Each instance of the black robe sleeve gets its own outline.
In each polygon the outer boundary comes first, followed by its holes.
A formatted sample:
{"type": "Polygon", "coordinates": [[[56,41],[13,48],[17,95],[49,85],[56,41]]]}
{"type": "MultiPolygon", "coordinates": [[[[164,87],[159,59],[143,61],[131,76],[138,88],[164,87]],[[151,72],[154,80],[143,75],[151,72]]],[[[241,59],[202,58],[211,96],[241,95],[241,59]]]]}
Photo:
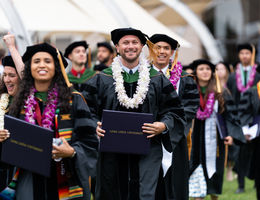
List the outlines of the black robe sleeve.
{"type": "Polygon", "coordinates": [[[77,94],[73,96],[73,113],[74,127],[71,142],[70,140],[70,145],[75,149],[76,153],[74,159],[73,157],[75,170],[78,178],[80,182],[83,187],[84,192],[84,196],[88,199],[90,198],[89,183],[89,176],[94,176],[96,173],[97,152],[98,144],[98,140],[96,134],[95,127],[96,129],[95,123],[91,117],[90,111],[84,99],[79,95],[77,94]]]}
{"type": "Polygon", "coordinates": [[[239,123],[238,114],[236,107],[231,94],[228,90],[229,89],[227,89],[223,91],[223,95],[225,102],[224,106],[225,106],[224,110],[225,109],[223,114],[222,115],[224,118],[226,123],[228,134],[233,137],[235,143],[238,144],[242,142],[243,143],[247,142],[246,141],[239,123]]]}
{"type": "Polygon", "coordinates": [[[184,75],[180,80],[179,96],[184,107],[184,110],[186,122],[185,127],[185,131],[184,131],[186,136],[188,134],[192,124],[192,121],[195,117],[200,103],[199,94],[196,82],[195,82],[191,76],[186,76],[184,75]]]}
{"type": "MultiPolygon", "coordinates": [[[[171,147],[171,151],[173,151],[176,146],[181,140],[184,135],[184,128],[185,120],[184,109],[179,97],[178,96],[171,83],[165,76],[161,75],[162,79],[161,78],[162,84],[162,91],[160,95],[158,118],[158,121],[165,123],[167,127],[170,139],[171,147]]],[[[168,147],[167,141],[168,140],[163,137],[163,141],[164,145],[168,151],[167,145],[168,147]]]]}

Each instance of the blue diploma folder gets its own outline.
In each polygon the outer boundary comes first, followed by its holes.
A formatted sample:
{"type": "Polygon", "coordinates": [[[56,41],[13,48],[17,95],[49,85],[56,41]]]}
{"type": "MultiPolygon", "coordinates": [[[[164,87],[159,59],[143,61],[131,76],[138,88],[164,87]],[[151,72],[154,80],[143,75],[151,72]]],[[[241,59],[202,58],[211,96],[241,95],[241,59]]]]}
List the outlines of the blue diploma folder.
{"type": "Polygon", "coordinates": [[[223,117],[219,114],[217,114],[216,117],[216,121],[218,129],[220,135],[220,139],[224,140],[227,136],[228,136],[226,123],[223,117]]]}
{"type": "Polygon", "coordinates": [[[150,146],[150,142],[146,135],[149,135],[142,132],[142,127],[144,123],[153,123],[153,115],[149,113],[143,113],[127,112],[107,110],[103,110],[102,121],[102,129],[106,130],[105,136],[101,138],[100,143],[100,152],[110,152],[130,154],[138,154],[145,155],[149,153],[150,146]]]}
{"type": "Polygon", "coordinates": [[[3,142],[2,147],[2,151],[1,160],[7,163],[27,170],[45,176],[50,176],[50,170],[52,154],[52,149],[53,131],[36,125],[31,124],[23,120],[19,119],[6,115],[5,114],[4,123],[5,128],[10,132],[10,138],[3,142]]]}

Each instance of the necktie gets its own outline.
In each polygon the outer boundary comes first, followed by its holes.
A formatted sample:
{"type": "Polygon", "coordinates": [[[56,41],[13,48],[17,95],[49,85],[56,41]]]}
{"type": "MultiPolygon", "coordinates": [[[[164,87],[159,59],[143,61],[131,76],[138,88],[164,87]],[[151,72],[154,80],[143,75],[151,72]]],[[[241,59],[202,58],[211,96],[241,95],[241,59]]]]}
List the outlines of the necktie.
{"type": "Polygon", "coordinates": [[[244,81],[245,85],[244,83],[245,87],[247,84],[247,72],[248,74],[247,70],[244,70],[244,81]]]}
{"type": "Polygon", "coordinates": [[[163,74],[163,71],[161,70],[158,71],[162,74],[163,74]]]}
{"type": "Polygon", "coordinates": [[[132,69],[131,71],[130,69],[129,74],[132,75],[133,73],[132,69]]]}

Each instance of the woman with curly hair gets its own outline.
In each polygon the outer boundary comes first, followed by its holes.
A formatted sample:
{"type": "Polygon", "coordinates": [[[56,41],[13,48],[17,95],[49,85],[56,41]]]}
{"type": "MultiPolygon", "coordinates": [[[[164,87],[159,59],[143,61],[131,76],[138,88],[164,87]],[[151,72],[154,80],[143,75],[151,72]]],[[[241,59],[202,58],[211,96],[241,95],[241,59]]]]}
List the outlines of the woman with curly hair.
{"type": "MultiPolygon", "coordinates": [[[[4,115],[8,112],[10,103],[11,103],[14,96],[17,93],[20,80],[20,79],[16,70],[15,65],[11,57],[12,56],[5,56],[2,61],[4,68],[4,70],[2,78],[0,84],[0,156],[1,154],[2,144],[5,140],[9,138],[10,134],[8,131],[4,129],[4,125],[2,120],[4,119],[4,115]]],[[[0,162],[0,191],[4,189],[8,184],[8,183],[12,178],[11,172],[9,169],[10,166],[2,162],[0,162]]]]}
{"type": "Polygon", "coordinates": [[[231,145],[233,142],[233,138],[236,140],[242,140],[243,136],[235,118],[235,108],[231,97],[226,90],[221,93],[220,88],[220,84],[214,76],[215,66],[207,60],[200,59],[195,61],[191,64],[194,68],[194,72],[200,95],[200,106],[197,112],[192,133],[192,145],[190,161],[190,174],[191,174],[189,182],[189,196],[197,200],[201,200],[208,194],[210,194],[212,200],[218,199],[217,195],[222,193],[225,153],[225,145],[231,145]],[[221,128],[222,121],[226,123],[226,131],[221,128]],[[237,134],[235,135],[224,135],[225,132],[231,134],[237,134]]]}
{"type": "MultiPolygon", "coordinates": [[[[30,200],[37,199],[51,200],[66,199],[90,199],[89,184],[88,180],[90,175],[94,174],[96,162],[98,141],[95,132],[96,126],[91,118],[88,106],[80,93],[74,91],[66,85],[66,82],[61,70],[62,65],[58,58],[59,54],[57,50],[47,43],[43,43],[27,47],[26,53],[22,56],[25,66],[23,73],[23,78],[20,84],[19,92],[15,97],[11,106],[9,114],[22,119],[30,123],[54,130],[53,138],[61,138],[62,144],[58,146],[53,144],[52,157],[54,159],[51,164],[51,174],[49,178],[22,169],[16,170],[16,186],[12,188],[17,200],[24,199],[30,200]]],[[[0,194],[6,195],[5,190],[0,194]]],[[[63,57],[64,64],[67,64],[63,57]]]]}

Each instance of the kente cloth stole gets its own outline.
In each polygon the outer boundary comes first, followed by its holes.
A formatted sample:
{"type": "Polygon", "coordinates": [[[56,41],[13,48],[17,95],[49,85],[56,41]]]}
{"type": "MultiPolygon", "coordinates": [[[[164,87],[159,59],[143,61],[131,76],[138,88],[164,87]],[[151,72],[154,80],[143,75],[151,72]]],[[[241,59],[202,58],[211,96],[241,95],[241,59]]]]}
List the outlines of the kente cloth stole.
{"type": "Polygon", "coordinates": [[[19,173],[19,167],[16,171],[16,172],[12,180],[8,186],[1,192],[0,193],[0,199],[7,200],[14,200],[15,198],[15,191],[18,177],[19,173]]]}
{"type": "MultiPolygon", "coordinates": [[[[71,200],[82,199],[83,197],[83,189],[74,183],[70,181],[67,175],[65,164],[63,160],[59,161],[61,162],[56,162],[57,176],[58,188],[59,200],[71,200]]],[[[71,121],[71,119],[70,114],[64,114],[59,115],[59,109],[57,109],[56,112],[55,118],[55,122],[56,138],[60,137],[64,137],[68,143],[70,141],[72,136],[73,128],[72,128],[65,126],[66,122],[71,121]],[[60,124],[57,123],[61,122],[60,123],[60,124]]],[[[70,101],[70,105],[72,106],[72,101],[70,101]]]]}

